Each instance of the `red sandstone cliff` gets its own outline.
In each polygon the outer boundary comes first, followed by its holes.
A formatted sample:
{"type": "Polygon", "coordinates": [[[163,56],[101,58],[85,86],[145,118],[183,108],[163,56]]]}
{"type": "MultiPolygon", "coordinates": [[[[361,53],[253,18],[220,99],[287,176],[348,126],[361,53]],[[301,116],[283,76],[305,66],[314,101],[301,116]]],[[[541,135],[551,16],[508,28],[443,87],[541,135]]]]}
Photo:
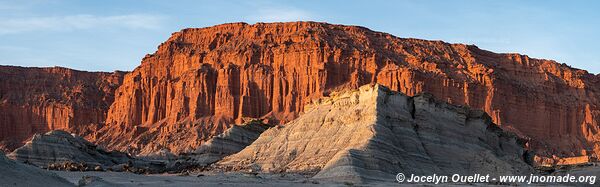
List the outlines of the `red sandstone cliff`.
{"type": "Polygon", "coordinates": [[[106,73],[84,72],[59,67],[49,68],[29,68],[6,66],[0,66],[0,149],[11,150],[21,145],[23,141],[29,138],[36,133],[41,133],[57,129],[71,129],[71,131],[84,134],[88,131],[92,131],[98,125],[103,124],[106,118],[108,108],[114,99],[113,94],[115,89],[120,85],[124,72],[106,73]]]}
{"type": "Polygon", "coordinates": [[[296,118],[306,102],[325,95],[334,90],[357,87],[364,84],[376,82],[410,95],[425,92],[432,93],[436,97],[454,104],[467,105],[485,110],[502,127],[533,139],[531,146],[545,155],[573,156],[600,152],[600,138],[597,120],[599,116],[600,78],[581,70],[574,69],[550,60],[533,59],[520,54],[498,54],[483,50],[471,45],[451,44],[439,41],[400,38],[361,27],[309,22],[250,24],[242,23],[225,24],[206,28],[188,29],[175,33],[152,54],[145,57],[140,66],[126,76],[115,94],[115,101],[108,112],[107,126],[87,137],[110,148],[131,151],[138,153],[148,153],[166,148],[176,152],[189,151],[211,136],[246,118],[268,117],[272,123],[283,123],[296,118]]]}

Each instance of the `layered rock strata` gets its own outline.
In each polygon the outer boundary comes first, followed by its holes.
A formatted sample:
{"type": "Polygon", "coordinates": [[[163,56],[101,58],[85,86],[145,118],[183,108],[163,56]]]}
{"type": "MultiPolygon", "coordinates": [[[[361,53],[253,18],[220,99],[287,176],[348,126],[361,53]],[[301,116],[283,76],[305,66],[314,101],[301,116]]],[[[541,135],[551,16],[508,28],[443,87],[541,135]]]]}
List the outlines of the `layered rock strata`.
{"type": "Polygon", "coordinates": [[[320,99],[313,104],[305,107],[306,111],[303,115],[284,126],[272,128],[266,131],[253,143],[238,153],[227,157],[217,163],[215,167],[230,170],[252,170],[266,172],[294,172],[314,174],[314,178],[364,182],[376,180],[385,181],[394,181],[397,173],[421,175],[448,175],[457,174],[466,175],[475,174],[506,175],[529,174],[533,171],[526,161],[527,153],[524,147],[525,142],[512,133],[506,132],[497,127],[485,112],[436,101],[429,95],[410,97],[379,85],[366,85],[357,90],[332,94],[332,96],[320,99]]]}
{"type": "Polygon", "coordinates": [[[23,146],[19,148],[7,155],[9,158],[41,167],[47,167],[52,164],[69,163],[85,163],[89,165],[104,166],[104,167],[127,163],[133,158],[124,153],[116,152],[109,152],[91,143],[79,136],[65,132],[65,131],[56,130],[43,134],[35,134],[32,139],[23,146]]]}
{"type": "Polygon", "coordinates": [[[174,168],[169,168],[169,160],[151,160],[144,158],[133,157],[125,153],[116,151],[107,151],[75,134],[70,134],[64,131],[59,130],[55,130],[44,134],[37,134],[23,146],[19,148],[7,155],[10,158],[25,163],[52,170],[81,171],[106,171],[129,172],[141,174],[156,173],[161,173],[169,171],[174,168]]]}
{"type": "Polygon", "coordinates": [[[7,66],[0,66],[0,150],[11,151],[20,146],[35,133],[43,133],[57,129],[68,129],[74,132],[81,134],[96,130],[99,126],[104,124],[109,106],[113,103],[114,91],[121,83],[124,72],[111,73],[78,71],[60,67],[46,68],[30,68],[7,66]]]}
{"type": "Polygon", "coordinates": [[[107,126],[86,137],[109,148],[136,153],[150,153],[165,149],[176,153],[193,151],[204,142],[246,118],[268,118],[273,124],[282,124],[296,118],[310,100],[325,96],[334,91],[355,88],[368,83],[378,83],[411,96],[425,92],[433,94],[435,98],[454,104],[470,106],[489,113],[492,120],[502,128],[531,139],[529,146],[545,157],[567,157],[585,155],[595,155],[600,152],[600,129],[597,123],[600,86],[600,78],[585,71],[576,69],[549,60],[535,59],[520,54],[499,54],[479,49],[475,46],[397,37],[361,27],[309,22],[261,23],[256,24],[234,23],[196,29],[186,29],[175,33],[152,54],[145,57],[139,67],[125,76],[122,86],[117,89],[115,99],[108,112],[107,126]]]}

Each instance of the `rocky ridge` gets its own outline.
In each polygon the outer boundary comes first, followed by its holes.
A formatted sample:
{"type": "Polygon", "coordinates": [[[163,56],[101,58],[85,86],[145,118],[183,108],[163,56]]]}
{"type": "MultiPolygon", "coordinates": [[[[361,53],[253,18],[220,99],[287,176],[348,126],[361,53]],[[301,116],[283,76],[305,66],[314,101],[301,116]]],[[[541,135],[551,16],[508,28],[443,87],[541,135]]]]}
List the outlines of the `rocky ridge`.
{"type": "Polygon", "coordinates": [[[84,163],[95,166],[103,166],[103,167],[126,163],[133,159],[124,153],[114,152],[109,152],[87,141],[79,136],[65,132],[65,131],[56,130],[43,134],[37,134],[33,136],[32,140],[28,141],[25,145],[19,148],[7,155],[9,158],[34,165],[41,167],[47,167],[52,164],[57,164],[67,162],[80,163],[84,163]]]}
{"type": "Polygon", "coordinates": [[[312,22],[293,22],[289,23],[259,23],[255,24],[233,23],[204,28],[186,29],[175,33],[152,54],[146,56],[139,67],[125,76],[123,72],[105,73],[82,72],[63,68],[28,68],[0,66],[0,97],[0,148],[11,151],[34,134],[56,129],[66,129],[106,148],[144,155],[163,150],[176,153],[191,152],[213,137],[248,118],[268,119],[270,124],[283,124],[297,118],[307,102],[343,89],[354,89],[364,84],[377,83],[412,96],[422,93],[431,93],[436,99],[480,109],[490,114],[492,120],[502,128],[530,139],[528,146],[540,154],[539,160],[550,163],[559,160],[574,160],[569,158],[597,157],[600,150],[600,130],[597,124],[600,82],[598,76],[550,60],[536,59],[517,54],[498,54],[479,49],[475,46],[398,37],[361,27],[312,22]]]}
{"type": "Polygon", "coordinates": [[[531,159],[524,147],[526,142],[512,133],[506,132],[497,127],[485,112],[436,101],[429,95],[407,96],[401,93],[392,91],[380,85],[366,85],[357,90],[332,94],[332,96],[320,99],[313,104],[305,107],[306,112],[298,118],[283,126],[272,128],[266,131],[253,143],[238,153],[224,158],[214,166],[226,170],[264,172],[308,173],[319,179],[362,182],[375,181],[393,181],[397,172],[419,175],[450,175],[454,174],[469,175],[475,174],[508,175],[530,174],[533,170],[529,164],[531,159]]]}
{"type": "Polygon", "coordinates": [[[211,139],[190,154],[186,154],[187,157],[191,157],[195,163],[200,163],[205,166],[218,161],[225,157],[239,152],[252,143],[266,130],[271,127],[269,124],[265,124],[259,120],[254,120],[242,125],[234,125],[223,133],[216,136],[211,139]]]}
{"type": "Polygon", "coordinates": [[[436,98],[453,104],[470,106],[489,113],[493,122],[505,129],[531,139],[529,146],[545,157],[568,157],[597,154],[600,150],[600,130],[598,125],[600,82],[598,76],[549,60],[535,59],[520,54],[499,54],[479,49],[475,46],[397,37],[358,26],[349,26],[312,22],[292,22],[288,23],[259,23],[252,25],[241,23],[224,24],[206,28],[186,29],[175,33],[152,54],[146,56],[139,67],[126,75],[121,86],[116,90],[115,101],[109,109],[105,127],[85,137],[108,148],[140,154],[146,154],[166,149],[176,153],[190,152],[214,136],[223,132],[233,124],[242,123],[244,118],[266,118],[273,124],[283,124],[296,118],[309,101],[343,89],[355,89],[364,84],[378,83],[411,96],[421,93],[430,93],[436,98]]]}
{"type": "Polygon", "coordinates": [[[23,146],[19,148],[7,155],[10,158],[25,163],[52,170],[83,171],[103,171],[107,170],[118,171],[128,171],[136,173],[150,173],[163,172],[167,163],[161,162],[153,162],[146,160],[135,158],[125,153],[114,151],[107,151],[88,141],[79,136],[59,130],[55,130],[44,134],[37,134],[23,146]]]}
{"type": "Polygon", "coordinates": [[[9,158],[25,163],[52,170],[83,171],[103,171],[107,170],[116,171],[128,171],[136,173],[156,173],[167,172],[171,173],[197,169],[201,169],[220,160],[224,157],[238,152],[250,144],[257,139],[259,135],[271,126],[262,122],[261,120],[253,120],[241,125],[235,125],[223,133],[212,138],[193,152],[180,155],[176,155],[166,150],[162,150],[153,154],[142,157],[133,157],[125,153],[114,151],[107,151],[75,134],[70,134],[64,131],[56,130],[43,134],[35,134],[32,139],[23,146],[18,148],[8,155],[9,158]]]}
{"type": "Polygon", "coordinates": [[[31,68],[8,66],[0,66],[0,149],[9,152],[22,145],[28,139],[36,133],[43,133],[58,129],[67,130],[79,134],[86,134],[99,128],[104,124],[109,106],[114,102],[114,91],[121,83],[124,72],[105,73],[101,72],[84,72],[60,67],[44,68],[31,68]]]}
{"type": "Polygon", "coordinates": [[[150,156],[143,156],[143,158],[148,158],[158,160],[169,160],[166,169],[168,172],[175,173],[179,172],[183,173],[192,171],[205,170],[212,164],[227,156],[234,154],[242,150],[253,142],[266,130],[272,126],[264,123],[258,119],[254,119],[240,125],[234,125],[224,132],[212,138],[192,152],[175,155],[165,150],[162,155],[169,155],[167,156],[159,156],[151,153],[150,156]]]}

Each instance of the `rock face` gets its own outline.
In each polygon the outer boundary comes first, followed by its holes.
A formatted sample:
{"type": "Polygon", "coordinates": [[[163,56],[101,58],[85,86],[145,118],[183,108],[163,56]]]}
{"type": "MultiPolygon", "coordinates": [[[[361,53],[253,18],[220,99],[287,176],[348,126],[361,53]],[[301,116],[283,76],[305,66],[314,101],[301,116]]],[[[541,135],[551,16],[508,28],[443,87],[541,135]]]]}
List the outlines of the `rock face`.
{"type": "Polygon", "coordinates": [[[79,136],[70,134],[64,131],[56,130],[43,134],[37,134],[33,136],[32,140],[28,142],[23,146],[17,149],[8,155],[9,158],[34,165],[44,167],[50,166],[48,165],[68,162],[79,163],[85,163],[89,165],[94,165],[103,167],[126,163],[133,159],[124,153],[114,152],[108,152],[91,143],[79,136]]]}
{"type": "Polygon", "coordinates": [[[76,186],[68,181],[67,180],[47,171],[27,165],[15,162],[11,160],[4,156],[4,153],[0,152],[0,179],[2,186],[21,186],[36,187],[59,186],[65,186],[63,187],[76,186]]]}
{"type": "Polygon", "coordinates": [[[411,96],[424,92],[432,93],[435,98],[455,104],[481,109],[490,114],[493,121],[503,128],[532,139],[530,146],[542,155],[565,157],[600,153],[598,116],[600,77],[548,60],[533,59],[520,54],[498,54],[480,49],[475,46],[397,37],[361,27],[309,22],[289,23],[260,23],[252,25],[241,23],[226,24],[197,29],[185,29],[172,35],[168,40],[160,45],[155,53],[145,57],[139,67],[125,76],[122,86],[118,90],[108,113],[107,126],[89,138],[110,148],[137,153],[151,153],[165,148],[175,152],[190,152],[211,137],[224,131],[234,123],[241,123],[244,118],[270,118],[271,123],[281,124],[295,119],[308,101],[327,95],[333,91],[350,88],[354,89],[369,83],[378,83],[411,96]]]}
{"type": "Polygon", "coordinates": [[[108,109],[114,99],[114,90],[120,85],[124,72],[107,73],[85,72],[58,67],[50,68],[29,68],[6,66],[0,66],[0,149],[10,151],[22,145],[24,141],[36,133],[44,133],[51,130],[60,129],[67,129],[82,134],[91,131],[103,124],[106,118],[108,109]]]}
{"type": "Polygon", "coordinates": [[[267,130],[253,143],[240,152],[228,157],[217,163],[218,167],[238,170],[251,168],[265,172],[289,172],[316,173],[315,178],[350,180],[358,181],[381,180],[393,181],[398,171],[406,174],[425,175],[479,174],[504,175],[529,174],[532,169],[525,161],[524,141],[512,133],[505,132],[491,122],[491,118],[484,112],[435,101],[431,96],[425,95],[410,97],[378,85],[366,85],[355,91],[342,92],[319,100],[313,105],[305,107],[306,113],[284,126],[267,130]]]}

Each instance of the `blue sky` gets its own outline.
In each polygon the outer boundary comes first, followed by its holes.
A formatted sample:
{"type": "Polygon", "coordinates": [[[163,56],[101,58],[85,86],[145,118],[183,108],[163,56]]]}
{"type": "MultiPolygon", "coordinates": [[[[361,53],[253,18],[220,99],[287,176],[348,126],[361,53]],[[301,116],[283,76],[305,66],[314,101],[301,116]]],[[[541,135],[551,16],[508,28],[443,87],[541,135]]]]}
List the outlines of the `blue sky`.
{"type": "Polygon", "coordinates": [[[263,22],[309,20],[340,24],[361,25],[377,31],[387,32],[397,36],[447,41],[453,43],[475,44],[481,48],[496,52],[517,52],[537,58],[551,59],[594,73],[600,73],[600,5],[600,1],[514,1],[468,0],[444,1],[440,0],[390,1],[371,0],[367,1],[212,1],[135,1],[131,0],[97,1],[39,0],[22,1],[0,0],[0,64],[24,66],[61,66],[92,71],[131,70],[137,66],[144,55],[155,51],[157,46],[175,32],[187,27],[204,27],[229,22],[263,22]]]}

